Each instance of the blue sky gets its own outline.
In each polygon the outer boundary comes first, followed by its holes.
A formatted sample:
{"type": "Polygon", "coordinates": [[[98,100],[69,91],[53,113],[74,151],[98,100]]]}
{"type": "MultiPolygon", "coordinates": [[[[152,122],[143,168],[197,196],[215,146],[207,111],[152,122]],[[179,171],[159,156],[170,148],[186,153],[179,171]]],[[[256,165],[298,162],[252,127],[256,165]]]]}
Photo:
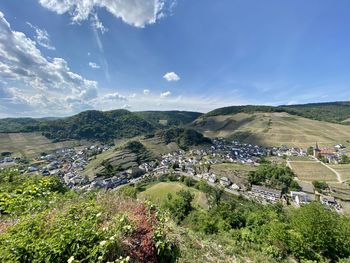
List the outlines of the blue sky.
{"type": "Polygon", "coordinates": [[[132,110],[191,110],[205,112],[221,106],[248,104],[269,104],[273,105],[342,100],[350,100],[350,50],[349,17],[350,2],[345,0],[292,0],[254,0],[187,0],[2,0],[0,6],[0,117],[45,116],[64,116],[88,109],[106,110],[120,108],[132,110]]]}

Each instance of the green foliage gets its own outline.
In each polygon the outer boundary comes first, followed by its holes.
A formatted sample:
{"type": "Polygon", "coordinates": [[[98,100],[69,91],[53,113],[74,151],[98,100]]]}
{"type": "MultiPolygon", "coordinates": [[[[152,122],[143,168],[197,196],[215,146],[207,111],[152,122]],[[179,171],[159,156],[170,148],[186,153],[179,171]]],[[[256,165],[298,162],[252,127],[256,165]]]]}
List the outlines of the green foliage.
{"type": "Polygon", "coordinates": [[[250,184],[261,184],[266,186],[280,189],[284,192],[288,191],[290,187],[295,188],[296,186],[294,182],[292,186],[293,179],[295,175],[289,167],[280,166],[276,165],[264,164],[259,166],[257,170],[249,173],[248,179],[250,184]]]}
{"type": "Polygon", "coordinates": [[[343,164],[349,164],[350,163],[350,159],[347,155],[343,155],[342,154],[340,163],[343,164]]]}
{"type": "Polygon", "coordinates": [[[194,196],[190,191],[182,190],[180,190],[180,191],[176,193],[175,197],[169,196],[167,202],[165,206],[169,210],[171,214],[174,218],[177,223],[180,223],[193,209],[192,203],[194,196]]]}
{"type": "Polygon", "coordinates": [[[335,212],[325,209],[320,203],[312,203],[295,211],[291,219],[290,242],[290,247],[293,255],[299,258],[305,259],[318,260],[325,258],[336,260],[340,258],[347,258],[350,254],[350,221],[346,217],[337,215],[335,212]]]}
{"type": "Polygon", "coordinates": [[[50,204],[57,202],[62,195],[66,190],[58,177],[51,176],[47,177],[37,176],[30,176],[19,175],[17,171],[9,170],[0,173],[0,213],[5,214],[16,215],[27,214],[42,210],[50,206],[50,204]]]}
{"type": "Polygon", "coordinates": [[[307,148],[307,154],[309,155],[313,155],[314,153],[314,148],[311,146],[307,148]]]}
{"type": "Polygon", "coordinates": [[[185,125],[190,123],[203,114],[198,112],[176,111],[145,111],[143,112],[135,112],[136,115],[148,121],[154,125],[163,127],[164,126],[168,127],[171,126],[178,126],[185,125]],[[166,124],[159,124],[161,123],[159,122],[164,120],[168,123],[166,124]]]}
{"type": "Polygon", "coordinates": [[[129,185],[122,187],[117,191],[122,197],[135,199],[137,198],[137,194],[138,192],[136,188],[132,186],[127,186],[129,185]]]}
{"type": "Polygon", "coordinates": [[[312,182],[312,183],[314,187],[317,191],[321,192],[328,189],[328,184],[324,181],[318,181],[316,180],[312,182]]]}
{"type": "Polygon", "coordinates": [[[210,139],[205,137],[200,133],[196,131],[191,129],[177,128],[171,128],[173,129],[164,130],[157,132],[156,135],[163,139],[165,143],[169,143],[174,142],[178,144],[180,148],[185,149],[186,149],[191,146],[201,145],[206,144],[210,144],[211,140],[210,139]]]}

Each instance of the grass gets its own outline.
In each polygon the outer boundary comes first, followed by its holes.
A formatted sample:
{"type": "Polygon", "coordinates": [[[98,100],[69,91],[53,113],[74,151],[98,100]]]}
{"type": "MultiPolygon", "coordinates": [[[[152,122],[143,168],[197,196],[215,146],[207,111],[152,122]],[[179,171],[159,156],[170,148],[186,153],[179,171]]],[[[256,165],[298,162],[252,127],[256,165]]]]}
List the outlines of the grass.
{"type": "Polygon", "coordinates": [[[61,148],[77,146],[79,143],[76,141],[70,141],[54,143],[39,133],[0,133],[0,152],[12,152],[14,156],[19,156],[31,158],[35,157],[39,155],[43,152],[50,152],[61,148]]]}
{"type": "Polygon", "coordinates": [[[334,165],[328,165],[335,170],[339,173],[340,173],[342,180],[346,181],[350,181],[350,164],[338,164],[334,165]]]}
{"type": "Polygon", "coordinates": [[[139,199],[147,200],[151,200],[153,202],[161,205],[165,203],[169,194],[175,195],[177,191],[184,190],[188,190],[195,195],[193,201],[193,205],[202,207],[203,208],[208,208],[207,200],[205,194],[196,189],[188,187],[181,183],[177,182],[161,182],[156,184],[152,184],[142,192],[138,196],[139,199]]]}
{"type": "Polygon", "coordinates": [[[242,113],[232,115],[218,116],[200,118],[193,123],[192,127],[203,133],[204,135],[212,138],[216,137],[233,138],[237,134],[248,134],[243,141],[255,144],[269,146],[276,146],[285,145],[306,148],[318,142],[320,146],[331,146],[338,143],[345,144],[349,137],[350,131],[350,126],[313,120],[297,116],[292,116],[286,113],[256,113],[252,114],[242,113]]]}
{"type": "Polygon", "coordinates": [[[335,174],[329,169],[323,165],[319,162],[302,162],[298,161],[300,162],[290,162],[292,169],[299,179],[299,180],[308,181],[312,181],[316,180],[329,182],[337,182],[337,178],[335,174]]]}

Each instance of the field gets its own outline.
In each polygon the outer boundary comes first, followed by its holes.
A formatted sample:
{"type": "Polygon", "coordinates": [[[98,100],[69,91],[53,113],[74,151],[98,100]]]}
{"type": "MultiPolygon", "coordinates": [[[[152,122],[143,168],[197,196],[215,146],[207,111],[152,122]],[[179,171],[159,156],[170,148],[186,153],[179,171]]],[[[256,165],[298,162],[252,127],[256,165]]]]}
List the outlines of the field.
{"type": "Polygon", "coordinates": [[[181,183],[175,182],[161,182],[156,184],[152,185],[144,191],[140,193],[139,192],[138,198],[143,199],[147,199],[159,204],[163,204],[166,200],[169,193],[173,194],[173,195],[177,192],[181,190],[190,190],[195,196],[193,202],[194,205],[200,206],[204,208],[208,208],[207,200],[205,194],[193,188],[190,188],[181,183]]]}
{"type": "Polygon", "coordinates": [[[289,163],[292,169],[297,176],[299,180],[306,181],[313,181],[315,180],[331,182],[336,182],[338,181],[336,175],[329,169],[323,165],[319,162],[313,161],[294,161],[296,162],[291,161],[289,163]]]}
{"type": "Polygon", "coordinates": [[[48,152],[56,150],[61,148],[75,146],[73,145],[78,145],[78,141],[70,141],[55,143],[51,142],[50,140],[43,136],[39,133],[0,133],[0,152],[12,152],[16,156],[21,156],[30,158],[34,157],[38,155],[42,152],[48,152]]]}
{"type": "Polygon", "coordinates": [[[317,143],[321,146],[331,146],[338,143],[344,143],[349,140],[350,126],[318,121],[305,118],[284,113],[256,113],[252,114],[242,113],[231,115],[225,115],[199,118],[190,125],[201,132],[206,136],[211,137],[222,137],[230,139],[238,139],[245,142],[268,146],[278,146],[285,145],[306,148],[317,143]]]}
{"type": "Polygon", "coordinates": [[[350,164],[339,164],[335,165],[328,165],[335,170],[340,174],[343,181],[350,181],[350,164]]]}
{"type": "Polygon", "coordinates": [[[215,174],[219,176],[225,176],[229,178],[234,180],[235,178],[233,177],[247,177],[249,172],[251,171],[255,171],[257,167],[250,165],[241,164],[235,163],[222,163],[220,164],[216,164],[211,166],[211,171],[215,174]]]}

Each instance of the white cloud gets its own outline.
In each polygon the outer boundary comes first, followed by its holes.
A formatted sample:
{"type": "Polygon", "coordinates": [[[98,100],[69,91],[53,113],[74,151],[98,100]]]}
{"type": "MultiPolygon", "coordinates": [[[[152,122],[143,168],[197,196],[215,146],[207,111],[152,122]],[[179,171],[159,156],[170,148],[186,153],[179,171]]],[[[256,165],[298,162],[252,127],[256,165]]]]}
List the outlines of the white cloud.
{"type": "Polygon", "coordinates": [[[138,95],[136,93],[132,93],[134,94],[129,95],[129,98],[134,98],[138,95]]]}
{"type": "Polygon", "coordinates": [[[98,69],[101,67],[99,65],[93,62],[89,62],[88,65],[93,69],[98,69]]]}
{"type": "Polygon", "coordinates": [[[42,29],[40,29],[36,26],[35,26],[28,22],[25,23],[30,26],[33,30],[34,29],[36,35],[35,38],[36,42],[41,46],[47,49],[51,50],[55,50],[55,47],[51,45],[49,35],[46,30],[42,29]]]}
{"type": "Polygon", "coordinates": [[[127,99],[126,97],[122,95],[117,92],[112,93],[106,94],[102,97],[102,98],[106,100],[121,101],[126,101],[127,99]]]}
{"type": "Polygon", "coordinates": [[[169,97],[171,94],[171,92],[169,91],[164,91],[166,92],[162,92],[160,95],[161,98],[169,97]]]}
{"type": "Polygon", "coordinates": [[[43,56],[37,47],[35,42],[29,38],[23,33],[12,30],[4,15],[0,11],[0,76],[1,82],[0,87],[4,91],[0,93],[0,103],[5,110],[10,114],[33,115],[62,115],[93,107],[93,102],[97,96],[98,82],[86,79],[80,75],[71,71],[66,61],[62,58],[56,58],[48,59],[43,56]]]}
{"type": "Polygon", "coordinates": [[[148,95],[150,92],[150,90],[148,89],[144,89],[143,92],[143,94],[148,95]]]}
{"type": "Polygon", "coordinates": [[[97,14],[96,13],[91,16],[91,24],[94,29],[99,30],[103,34],[109,30],[102,24],[102,23],[99,19],[97,14]]]}
{"type": "Polygon", "coordinates": [[[71,17],[72,21],[78,23],[88,19],[91,14],[94,14],[94,9],[103,8],[116,17],[121,19],[126,23],[133,26],[142,28],[149,24],[154,24],[159,19],[165,16],[165,11],[167,3],[171,8],[173,0],[39,0],[41,5],[58,14],[68,13],[71,17]]]}
{"type": "Polygon", "coordinates": [[[180,77],[174,72],[168,72],[162,77],[165,79],[170,82],[173,81],[179,81],[180,79],[180,77]]]}

